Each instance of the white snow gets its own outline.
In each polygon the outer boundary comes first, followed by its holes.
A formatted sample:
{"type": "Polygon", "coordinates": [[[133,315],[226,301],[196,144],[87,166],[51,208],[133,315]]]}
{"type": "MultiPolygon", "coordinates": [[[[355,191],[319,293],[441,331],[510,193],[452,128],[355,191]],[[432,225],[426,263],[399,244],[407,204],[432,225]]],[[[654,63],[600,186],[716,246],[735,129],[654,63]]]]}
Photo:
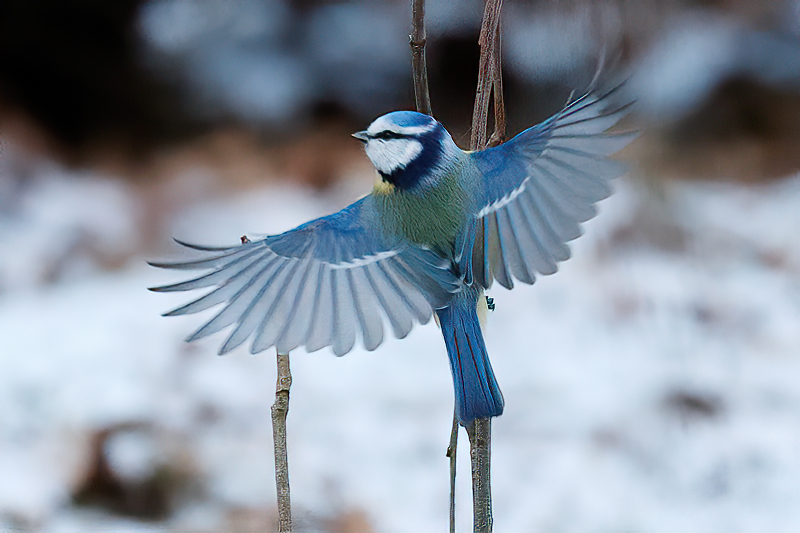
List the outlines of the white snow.
{"type": "MultiPolygon", "coordinates": [[[[506,412],[493,423],[493,478],[495,531],[585,530],[684,531],[796,531],[800,526],[800,236],[800,179],[796,177],[763,187],[666,183],[661,207],[685,236],[685,248],[673,252],[620,237],[655,200],[632,180],[616,182],[618,193],[604,203],[559,273],[510,292],[494,289],[498,309],[489,316],[487,343],[506,402],[506,412]],[[674,393],[696,394],[717,406],[714,415],[668,406],[674,393]]],[[[221,334],[187,346],[182,340],[209,315],[166,319],[158,314],[186,301],[187,295],[149,293],[145,287],[172,282],[181,276],[147,267],[146,257],[134,256],[123,268],[109,273],[94,265],[46,285],[31,274],[51,253],[65,227],[99,227],[102,244],[132,238],[130,191],[101,181],[68,179],[53,168],[22,195],[16,215],[0,212],[2,292],[0,296],[0,529],[27,528],[44,531],[131,530],[224,530],[229,509],[273,510],[275,497],[269,408],[274,398],[275,362],[271,352],[249,357],[242,348],[225,357],[215,356],[221,334]],[[85,474],[90,433],[113,425],[144,422],[175,436],[207,489],[196,499],[187,499],[165,523],[144,523],[70,506],[70,494],[85,474]],[[105,197],[111,203],[85,201],[105,197]]],[[[430,531],[447,529],[448,464],[445,456],[452,416],[452,383],[440,334],[432,323],[415,329],[406,340],[390,340],[372,354],[359,349],[341,359],[327,351],[292,354],[293,383],[288,426],[292,497],[298,516],[328,516],[359,509],[379,531],[430,531]]],[[[248,232],[274,233],[341,207],[336,200],[285,187],[250,192],[199,205],[177,216],[173,233],[192,242],[232,243],[248,232]]],[[[108,455],[134,478],[160,455],[151,440],[134,436],[114,443],[108,455]]],[[[468,453],[463,432],[459,458],[458,529],[466,532],[471,527],[468,453]]]]}

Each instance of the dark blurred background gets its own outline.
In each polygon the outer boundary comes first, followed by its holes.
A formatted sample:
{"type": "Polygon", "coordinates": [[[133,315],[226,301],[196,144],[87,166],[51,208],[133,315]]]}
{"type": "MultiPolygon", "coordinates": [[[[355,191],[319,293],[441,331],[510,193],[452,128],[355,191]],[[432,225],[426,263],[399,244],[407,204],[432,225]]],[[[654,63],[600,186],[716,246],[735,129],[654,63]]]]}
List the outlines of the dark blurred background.
{"type": "MultiPolygon", "coordinates": [[[[184,346],[189,323],[155,321],[165,304],[142,295],[144,285],[164,282],[143,261],[166,253],[172,235],[219,242],[279,221],[303,222],[368,191],[374,175],[360,145],[348,136],[387,111],[414,108],[409,46],[410,1],[216,0],[0,1],[0,377],[0,480],[0,529],[80,531],[88,527],[231,530],[262,530],[273,525],[269,484],[252,486],[250,466],[269,477],[268,455],[269,435],[264,432],[272,378],[256,381],[246,359],[232,357],[219,367],[211,344],[184,346]]],[[[586,420],[587,431],[549,427],[547,415],[514,418],[513,408],[498,423],[498,442],[515,444],[499,454],[499,515],[521,529],[796,530],[800,479],[796,379],[799,324],[796,182],[800,164],[800,4],[797,0],[505,0],[503,10],[503,76],[510,135],[551,115],[592,80],[600,56],[606,57],[605,80],[628,80],[622,91],[637,103],[624,126],[641,129],[643,135],[620,155],[633,169],[615,198],[577,276],[533,316],[547,322],[576,291],[586,297],[572,308],[593,308],[592,287],[608,285],[607,306],[569,331],[602,331],[587,342],[603,355],[603,334],[612,339],[603,382],[622,391],[613,403],[623,421],[586,420]],[[608,494],[603,476],[590,489],[552,488],[584,456],[575,479],[589,480],[597,456],[612,461],[608,494]],[[513,483],[510,475],[538,449],[542,465],[574,445],[577,455],[513,483]],[[503,497],[529,493],[542,497],[529,517],[527,501],[503,512],[503,497]],[[687,356],[678,370],[647,358],[673,349],[687,356]],[[618,356],[627,333],[643,340],[630,364],[618,356]],[[714,353],[745,347],[720,366],[714,353]],[[727,268],[750,273],[734,283],[722,274],[727,268]],[[752,437],[753,420],[777,422],[752,437]],[[503,473],[502,457],[517,457],[516,465],[503,473]],[[694,272],[700,281],[670,284],[671,276],[685,280],[694,272]],[[687,509],[688,523],[665,518],[687,509]],[[565,499],[547,502],[549,492],[565,499]]],[[[468,143],[477,72],[482,1],[427,1],[428,63],[433,112],[463,148],[468,143]]],[[[410,520],[404,505],[388,506],[368,489],[347,499],[348,476],[327,478],[310,466],[318,456],[326,469],[347,445],[316,428],[337,420],[333,411],[328,418],[294,428],[300,463],[292,475],[320,486],[299,504],[301,528],[322,531],[364,531],[384,525],[429,528],[445,523],[410,520]]],[[[548,397],[548,388],[573,361],[572,376],[591,366],[577,346],[561,364],[531,372],[543,382],[521,382],[516,390],[558,413],[568,411],[569,380],[548,397]]],[[[407,464],[379,455],[377,463],[414,469],[443,450],[421,447],[407,464]]],[[[331,398],[328,380],[320,380],[320,397],[298,392],[313,413],[331,398]]],[[[424,517],[440,517],[438,502],[435,510],[415,508],[424,517]]],[[[428,492],[410,489],[407,506],[428,492]]],[[[512,372],[506,372],[509,398],[515,398],[512,372]]],[[[408,418],[425,419],[428,406],[408,418]]]]}
{"type": "MultiPolygon", "coordinates": [[[[347,131],[361,126],[386,110],[414,107],[407,42],[409,10],[407,2],[316,2],[312,1],[156,2],[127,0],[114,2],[43,2],[3,1],[0,5],[0,112],[6,133],[71,165],[96,165],[116,160],[132,178],[145,179],[135,168],[159,149],[188,145],[221,130],[250,138],[256,151],[273,145],[308,142],[326,128],[347,131]]],[[[791,2],[779,0],[756,2],[730,0],[642,2],[509,1],[505,7],[504,81],[512,134],[547,116],[588,81],[601,48],[605,48],[619,70],[635,76],[631,88],[648,120],[663,127],[665,150],[682,152],[709,177],[763,179],[785,174],[800,165],[794,148],[800,122],[797,6],[791,2]],[[702,158],[726,159],[717,152],[718,144],[759,143],[769,139],[772,144],[754,165],[710,163],[702,158]]],[[[481,2],[432,2],[428,6],[430,84],[435,115],[460,139],[466,139],[476,80],[481,2]]],[[[302,178],[324,186],[336,173],[317,168],[302,178]]],[[[682,173],[697,174],[695,167],[682,173]]]]}

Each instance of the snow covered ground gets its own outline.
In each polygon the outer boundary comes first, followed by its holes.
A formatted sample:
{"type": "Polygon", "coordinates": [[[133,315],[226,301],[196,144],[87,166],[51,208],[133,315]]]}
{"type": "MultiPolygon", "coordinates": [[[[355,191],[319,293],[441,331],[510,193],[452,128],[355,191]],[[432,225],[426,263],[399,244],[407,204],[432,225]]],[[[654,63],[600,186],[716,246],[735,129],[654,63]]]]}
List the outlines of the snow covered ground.
{"type": "MultiPolygon", "coordinates": [[[[513,291],[493,290],[498,309],[489,317],[487,343],[506,402],[506,413],[493,423],[493,484],[495,531],[798,531],[800,522],[800,177],[762,186],[666,182],[652,187],[630,177],[616,182],[617,194],[605,201],[559,273],[513,291]]],[[[141,202],[123,183],[67,174],[55,165],[32,177],[0,215],[0,530],[66,531],[214,531],[264,528],[272,518],[275,498],[269,408],[274,398],[275,360],[270,352],[250,357],[243,348],[223,358],[215,355],[220,335],[188,346],[181,340],[202,323],[204,317],[162,318],[159,314],[184,301],[187,296],[149,293],[145,288],[177,279],[174,273],[149,268],[136,248],[141,202]],[[103,452],[117,474],[135,483],[165,465],[183,481],[165,517],[145,521],[71,503],[91,467],[93,437],[116,427],[103,452]],[[104,268],[96,250],[111,250],[128,259],[117,269],[104,268]]],[[[402,341],[391,339],[373,354],[358,349],[342,359],[324,351],[292,354],[293,385],[289,421],[290,476],[298,529],[334,529],[332,520],[350,512],[362,515],[368,527],[381,531],[441,531],[447,529],[448,465],[445,456],[452,416],[452,384],[443,343],[434,324],[427,324],[402,341]]],[[[277,185],[196,205],[177,214],[171,233],[194,242],[233,243],[244,233],[275,233],[344,205],[341,194],[326,195],[277,185]]],[[[458,495],[458,529],[471,528],[468,452],[462,432],[458,495]]],[[[367,176],[356,187],[369,188],[367,176]]]]}

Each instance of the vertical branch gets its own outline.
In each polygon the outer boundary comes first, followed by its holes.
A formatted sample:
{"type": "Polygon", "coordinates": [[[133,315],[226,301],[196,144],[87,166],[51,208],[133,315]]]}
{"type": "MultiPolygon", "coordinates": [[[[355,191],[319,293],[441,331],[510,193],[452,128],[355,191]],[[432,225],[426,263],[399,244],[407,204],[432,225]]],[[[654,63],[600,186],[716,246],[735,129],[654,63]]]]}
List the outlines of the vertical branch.
{"type": "Polygon", "coordinates": [[[479,38],[480,53],[479,74],[472,124],[471,149],[478,150],[485,148],[487,143],[487,129],[489,102],[493,89],[495,94],[495,133],[493,137],[498,143],[505,134],[505,113],[503,108],[500,51],[500,14],[502,6],[502,0],[487,0],[479,38]]]}
{"type": "Polygon", "coordinates": [[[475,532],[488,533],[492,531],[492,509],[490,479],[491,449],[491,418],[484,418],[475,420],[466,427],[470,443],[470,453],[472,468],[473,505],[473,528],[475,532]]]}
{"type": "Polygon", "coordinates": [[[494,108],[494,131],[487,144],[489,147],[498,145],[504,141],[506,136],[506,117],[504,105],[502,74],[501,39],[500,12],[502,0],[497,2],[497,7],[495,29],[493,37],[493,49],[491,71],[493,92],[494,108]]]}
{"type": "Polygon", "coordinates": [[[450,473],[450,517],[449,515],[450,524],[449,533],[455,533],[455,493],[457,449],[459,426],[458,420],[454,412],[452,431],[449,444],[447,450],[446,455],[449,459],[450,473]]]}
{"type": "Polygon", "coordinates": [[[424,23],[424,12],[425,0],[412,0],[412,33],[409,37],[409,42],[412,54],[412,62],[416,107],[418,112],[432,115],[428,84],[428,79],[426,61],[426,35],[424,23]]]}
{"type": "MultiPolygon", "coordinates": [[[[506,123],[502,83],[501,42],[500,14],[503,0],[486,0],[484,15],[479,40],[481,50],[478,81],[473,115],[471,145],[472,150],[481,150],[487,147],[487,130],[489,103],[490,96],[494,93],[494,132],[489,140],[489,145],[493,146],[502,142],[505,136],[506,123]]],[[[472,469],[473,507],[473,528],[474,532],[491,533],[493,524],[490,479],[491,451],[491,418],[473,420],[466,428],[470,443],[470,454],[472,469]]]]}
{"type": "Polygon", "coordinates": [[[286,422],[289,406],[289,394],[292,380],[289,363],[289,353],[279,353],[277,355],[277,362],[278,372],[276,388],[276,398],[271,410],[273,429],[275,464],[275,470],[279,524],[279,532],[284,533],[292,532],[292,525],[288,463],[288,457],[286,439],[286,422]]]}

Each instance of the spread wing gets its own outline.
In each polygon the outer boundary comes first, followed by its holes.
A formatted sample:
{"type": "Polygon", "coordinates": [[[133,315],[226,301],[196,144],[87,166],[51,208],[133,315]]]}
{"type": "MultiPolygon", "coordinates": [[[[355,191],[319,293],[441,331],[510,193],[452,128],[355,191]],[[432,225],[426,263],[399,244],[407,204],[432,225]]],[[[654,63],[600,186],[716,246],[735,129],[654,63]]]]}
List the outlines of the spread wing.
{"type": "Polygon", "coordinates": [[[152,264],[157,267],[186,270],[211,270],[204,275],[184,282],[151,289],[159,292],[182,291],[213,287],[210,292],[164,316],[192,314],[223,303],[218,314],[189,337],[188,341],[201,338],[233,325],[233,329],[219,350],[221,354],[230,351],[252,336],[251,353],[257,353],[275,345],[282,352],[303,346],[311,352],[330,345],[338,356],[351,351],[359,332],[368,351],[375,349],[383,340],[383,316],[387,317],[395,336],[401,338],[407,335],[415,322],[427,323],[434,307],[443,306],[457,286],[457,280],[450,270],[449,262],[428,249],[391,239],[382,235],[370,195],[335,214],[317,219],[285,233],[227,248],[213,248],[180,243],[196,251],[199,257],[185,262],[152,264]]]}
{"type": "Polygon", "coordinates": [[[471,268],[474,279],[484,287],[489,287],[495,278],[505,288],[513,288],[513,278],[528,284],[535,282],[535,273],[551,274],[557,271],[557,263],[571,257],[567,242],[581,235],[580,224],[596,215],[595,203],[611,194],[609,180],[623,173],[625,168],[622,164],[607,158],[630,142],[636,134],[605,132],[625,114],[630,104],[615,107],[607,102],[618,87],[602,94],[589,93],[567,105],[562,111],[542,123],[523,132],[504,144],[471,154],[481,174],[475,207],[475,224],[469,230],[474,236],[471,268]]]}

